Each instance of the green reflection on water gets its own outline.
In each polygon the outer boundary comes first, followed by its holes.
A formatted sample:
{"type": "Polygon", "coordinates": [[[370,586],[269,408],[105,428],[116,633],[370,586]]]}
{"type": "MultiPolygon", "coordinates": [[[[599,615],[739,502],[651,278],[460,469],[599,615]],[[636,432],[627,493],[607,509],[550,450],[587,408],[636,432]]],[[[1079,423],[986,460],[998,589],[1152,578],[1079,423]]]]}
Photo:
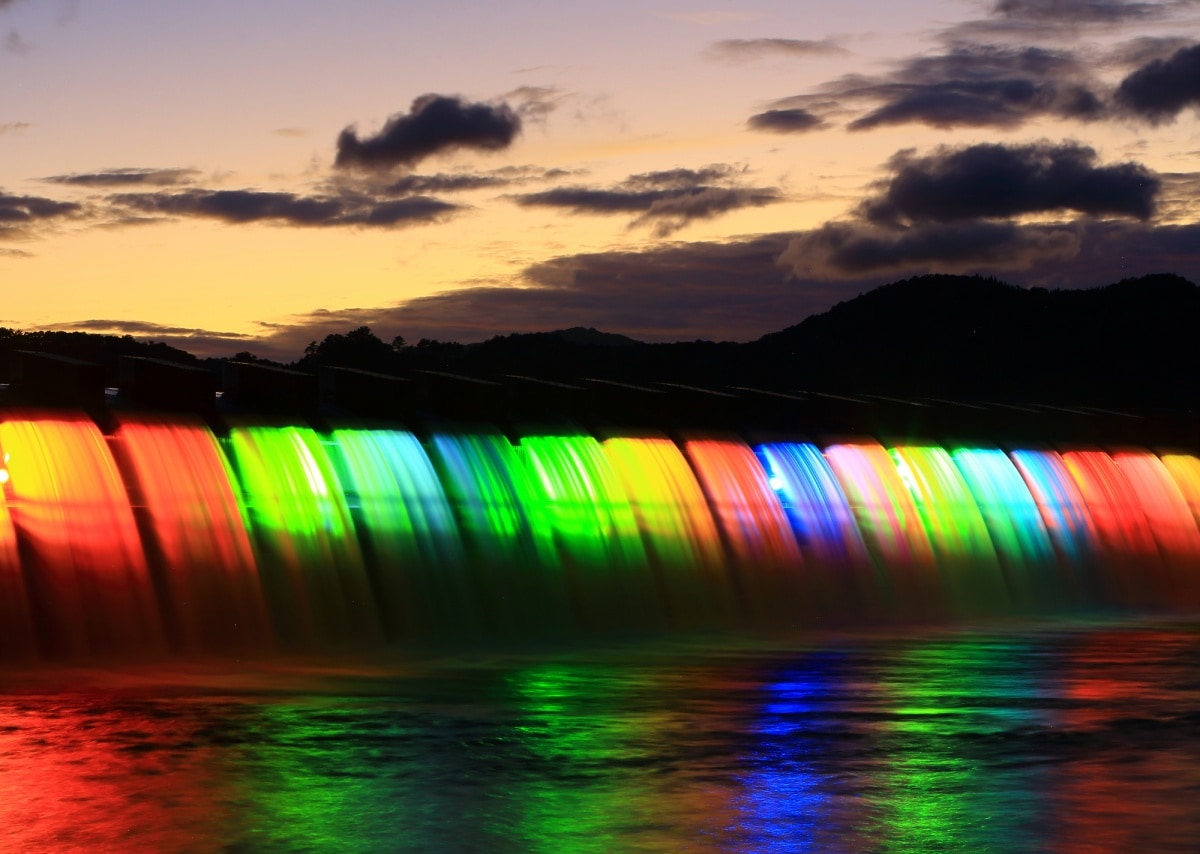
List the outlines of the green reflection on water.
{"type": "Polygon", "coordinates": [[[615,714],[612,705],[620,698],[617,686],[610,683],[604,695],[595,695],[595,675],[569,665],[550,665],[514,672],[508,679],[521,709],[521,720],[514,728],[514,736],[539,759],[546,772],[524,782],[514,804],[521,804],[522,819],[516,831],[522,845],[532,852],[604,852],[617,850],[624,815],[637,809],[637,787],[605,771],[610,762],[626,753],[629,721],[615,714]]]}
{"type": "Polygon", "coordinates": [[[1015,730],[1043,723],[1031,700],[1041,694],[1037,685],[1013,666],[1013,658],[1030,652],[1018,642],[1002,643],[969,637],[932,640],[899,652],[877,686],[878,700],[889,712],[880,725],[879,748],[884,760],[877,779],[886,792],[880,799],[878,834],[888,850],[1021,851],[1036,850],[1035,837],[1042,799],[1038,792],[1041,775],[1034,766],[1009,765],[1002,742],[1015,730]]]}

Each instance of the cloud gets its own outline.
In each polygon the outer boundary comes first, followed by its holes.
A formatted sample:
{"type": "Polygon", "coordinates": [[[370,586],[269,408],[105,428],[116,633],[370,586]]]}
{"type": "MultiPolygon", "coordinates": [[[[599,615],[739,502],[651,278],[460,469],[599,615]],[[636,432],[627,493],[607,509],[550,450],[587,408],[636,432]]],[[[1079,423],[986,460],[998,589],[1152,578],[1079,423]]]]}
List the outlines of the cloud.
{"type": "Polygon", "coordinates": [[[411,342],[424,338],[469,342],[515,332],[547,331],[581,325],[618,331],[646,341],[673,341],[712,337],[750,339],[827,308],[841,299],[842,284],[792,282],[776,260],[787,244],[788,235],[770,235],[726,243],[704,242],[667,246],[644,252],[615,251],[564,256],[535,265],[508,286],[493,285],[469,287],[388,306],[313,312],[298,316],[263,339],[271,350],[299,354],[310,340],[366,324],[385,340],[399,333],[411,342]]]}
{"type": "Polygon", "coordinates": [[[509,147],[521,129],[521,117],[507,104],[468,103],[457,97],[427,94],[415,98],[408,114],[398,113],[390,117],[378,134],[360,138],[354,126],[348,126],[338,135],[335,165],[339,167],[361,167],[369,169],[387,169],[398,166],[411,167],[421,160],[434,154],[458,149],[499,150],[509,147]]]}
{"type": "Polygon", "coordinates": [[[1113,46],[1101,60],[1104,66],[1117,68],[1134,69],[1159,59],[1166,59],[1179,50],[1194,45],[1193,40],[1177,36],[1144,36],[1128,40],[1113,46]]]}
{"type": "Polygon", "coordinates": [[[1169,271],[1200,281],[1200,224],[1168,226],[1118,220],[1024,225],[978,221],[887,230],[865,223],[839,223],[808,231],[766,234],[722,242],[671,243],[640,251],[610,251],[559,256],[531,266],[508,281],[474,285],[390,305],[306,312],[279,323],[259,322],[264,334],[255,338],[187,329],[188,338],[171,339],[166,327],[91,327],[98,331],[122,331],[149,336],[203,355],[224,355],[241,349],[285,361],[297,358],[309,342],[367,324],[384,341],[396,336],[470,342],[505,334],[588,326],[649,341],[710,339],[746,341],[782,328],[901,276],[932,271],[1001,274],[1017,285],[1075,288],[1100,286],[1122,278],[1169,271]]]}
{"type": "Polygon", "coordinates": [[[376,192],[391,196],[418,194],[461,192],[483,189],[492,189],[553,180],[576,174],[562,169],[549,169],[528,165],[502,167],[498,169],[481,172],[436,173],[428,175],[408,174],[377,187],[376,192]]]}
{"type": "Polygon", "coordinates": [[[312,134],[307,128],[291,126],[287,127],[278,128],[272,131],[273,134],[279,136],[287,138],[306,138],[312,134]]]}
{"type": "Polygon", "coordinates": [[[29,236],[38,225],[44,222],[57,220],[77,214],[82,211],[82,206],[73,202],[66,202],[35,196],[14,195],[0,192],[0,237],[14,237],[29,236]]]}
{"type": "Polygon", "coordinates": [[[47,182],[66,185],[96,187],[149,186],[174,186],[193,183],[195,178],[200,174],[198,170],[181,168],[155,169],[149,168],[117,168],[88,173],[73,173],[47,177],[40,180],[47,182]]]}
{"type": "Polygon", "coordinates": [[[88,319],[76,321],[60,322],[36,326],[32,330],[53,331],[76,331],[107,335],[129,335],[137,338],[157,341],[186,351],[200,357],[219,357],[231,355],[252,345],[260,356],[288,360],[294,359],[299,354],[278,350],[261,336],[243,333],[216,331],[199,328],[168,325],[136,320],[88,319]]]}
{"type": "Polygon", "coordinates": [[[19,258],[27,258],[34,257],[33,253],[23,250],[14,248],[0,247],[0,257],[19,258]]]}
{"type": "Polygon", "coordinates": [[[153,215],[206,217],[236,224],[266,221],[307,227],[350,226],[392,227],[439,222],[462,207],[427,196],[414,196],[398,199],[377,199],[369,196],[301,195],[292,193],[249,190],[220,190],[193,189],[180,192],[114,194],[107,199],[115,209],[153,215]]]}
{"type": "Polygon", "coordinates": [[[13,30],[8,33],[4,40],[4,51],[16,54],[25,54],[32,50],[33,46],[22,37],[19,32],[13,30]]]}
{"type": "Polygon", "coordinates": [[[1160,173],[1158,177],[1162,183],[1162,188],[1157,206],[1156,217],[1159,222],[1200,222],[1200,171],[1189,173],[1160,173]]]}
{"type": "Polygon", "coordinates": [[[827,56],[848,54],[847,50],[831,39],[817,40],[807,40],[776,38],[758,38],[754,39],[727,39],[714,42],[703,52],[707,58],[729,62],[745,62],[767,58],[804,58],[814,56],[827,56]]]}
{"type": "Polygon", "coordinates": [[[250,340],[256,336],[242,333],[218,332],[198,328],[164,325],[151,322],[132,320],[90,319],[34,327],[41,330],[57,330],[80,331],[113,334],[146,336],[150,335],[195,336],[218,336],[233,340],[250,340]]]}
{"type": "Polygon", "coordinates": [[[879,183],[879,193],[864,200],[858,211],[871,222],[881,224],[947,222],[980,218],[1010,218],[1025,215],[1071,210],[1092,216],[1117,215],[1146,219],[1153,214],[1161,182],[1148,168],[1133,162],[1097,167],[1095,150],[1076,143],[1053,144],[1042,142],[1024,145],[981,144],[959,148],[941,147],[920,158],[909,151],[900,152],[888,162],[893,176],[879,183]]]}
{"type": "Polygon", "coordinates": [[[1123,0],[997,0],[990,8],[988,18],[963,22],[950,27],[938,36],[946,43],[993,38],[1051,40],[1069,40],[1077,38],[1080,30],[1112,32],[1170,19],[1182,10],[1196,5],[1197,0],[1168,0],[1164,2],[1127,2],[1123,0]]]}
{"type": "Polygon", "coordinates": [[[751,129],[779,133],[796,133],[819,129],[826,126],[826,121],[806,110],[798,107],[788,109],[771,109],[752,116],[747,120],[747,124],[751,129]]]}
{"type": "Polygon", "coordinates": [[[653,225],[655,236],[665,237],[698,220],[711,219],[736,209],[765,206],[783,200],[783,195],[775,188],[745,187],[735,184],[740,171],[722,163],[698,170],[678,169],[636,174],[611,187],[563,186],[540,192],[512,196],[519,205],[566,208],[575,214],[637,214],[629,226],[653,225]]]}
{"type": "Polygon", "coordinates": [[[847,75],[820,86],[816,92],[779,99],[768,106],[776,110],[803,109],[814,113],[866,109],[846,126],[851,130],[868,130],[880,127],[916,123],[942,129],[961,127],[989,127],[1014,128],[1036,118],[1046,116],[1087,121],[1105,117],[1106,109],[1100,86],[1092,78],[1090,67],[1072,52],[1032,46],[1014,47],[993,44],[957,43],[944,53],[907,58],[885,75],[847,75]]]}
{"type": "Polygon", "coordinates": [[[31,124],[27,122],[11,122],[7,123],[0,123],[0,135],[12,132],[21,132],[31,127],[31,124]]]}
{"type": "Polygon", "coordinates": [[[895,275],[906,272],[973,272],[1027,268],[1038,260],[1072,258],[1079,250],[1077,234],[1069,228],[1019,226],[1010,222],[969,221],[895,229],[884,229],[861,223],[830,223],[794,238],[780,259],[799,278],[850,279],[873,273],[895,275]]]}
{"type": "Polygon", "coordinates": [[[994,17],[1011,20],[1046,22],[1091,22],[1108,23],[1159,18],[1165,13],[1164,3],[1126,2],[1122,0],[998,0],[991,9],[994,17]]]}
{"type": "Polygon", "coordinates": [[[760,235],[726,242],[675,243],[640,251],[612,251],[561,256],[532,266],[512,281],[464,288],[387,306],[312,311],[268,328],[267,335],[248,349],[278,358],[295,359],[309,341],[366,324],[385,340],[399,333],[412,342],[424,338],[469,342],[504,334],[588,326],[648,341],[711,339],[747,341],[794,323],[863,292],[906,275],[933,271],[1002,274],[1015,284],[1073,288],[1098,286],[1129,277],[1170,270],[1200,281],[1200,224],[1169,226],[1112,220],[1057,224],[959,223],[895,231],[864,224],[834,224],[810,231],[760,235]]]}
{"type": "Polygon", "coordinates": [[[837,93],[843,98],[880,101],[879,106],[847,125],[850,130],[865,130],[888,125],[919,123],[943,129],[959,126],[1015,127],[1041,115],[1087,120],[1102,117],[1103,102],[1085,83],[1086,74],[1082,64],[1072,54],[1035,47],[1011,49],[999,45],[961,45],[944,54],[912,59],[888,78],[858,80],[850,78],[848,87],[837,93]]]}
{"type": "Polygon", "coordinates": [[[554,86],[521,86],[502,95],[505,101],[515,103],[515,111],[520,120],[538,123],[545,122],[551,113],[558,109],[564,102],[570,98],[572,94],[554,86]]]}
{"type": "Polygon", "coordinates": [[[1130,113],[1153,124],[1172,122],[1186,107],[1200,107],[1200,43],[1178,50],[1166,59],[1155,59],[1126,76],[1117,87],[1115,99],[1119,105],[1130,113]]]}

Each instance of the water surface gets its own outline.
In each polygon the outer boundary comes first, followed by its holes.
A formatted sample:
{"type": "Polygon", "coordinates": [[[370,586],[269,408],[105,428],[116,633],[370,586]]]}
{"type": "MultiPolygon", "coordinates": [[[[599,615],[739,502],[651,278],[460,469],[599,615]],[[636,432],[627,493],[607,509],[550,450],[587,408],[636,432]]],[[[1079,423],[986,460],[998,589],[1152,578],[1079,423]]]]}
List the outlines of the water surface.
{"type": "Polygon", "coordinates": [[[487,652],[395,652],[384,657],[192,663],[185,665],[8,670],[0,683],[0,846],[3,850],[288,851],[1001,851],[1196,850],[1200,824],[1200,622],[1105,622],[1000,625],[764,640],[707,639],[564,649],[510,649],[487,652]]]}

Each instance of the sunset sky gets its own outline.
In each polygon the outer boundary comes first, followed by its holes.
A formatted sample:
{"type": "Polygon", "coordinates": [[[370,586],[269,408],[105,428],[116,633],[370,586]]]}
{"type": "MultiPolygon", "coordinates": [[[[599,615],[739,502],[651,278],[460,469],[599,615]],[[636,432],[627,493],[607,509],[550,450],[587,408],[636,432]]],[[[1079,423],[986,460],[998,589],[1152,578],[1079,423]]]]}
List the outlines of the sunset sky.
{"type": "Polygon", "coordinates": [[[1024,286],[1087,287],[1164,270],[1200,280],[1200,0],[972,0],[761,2],[724,6],[676,2],[422,2],[274,0],[166,4],[160,0],[0,0],[0,284],[0,326],[131,333],[213,356],[242,350],[290,360],[311,340],[367,323],[381,337],[477,341],[499,334],[587,325],[649,341],[754,339],[884,282],[923,272],[981,272],[1024,286]]]}

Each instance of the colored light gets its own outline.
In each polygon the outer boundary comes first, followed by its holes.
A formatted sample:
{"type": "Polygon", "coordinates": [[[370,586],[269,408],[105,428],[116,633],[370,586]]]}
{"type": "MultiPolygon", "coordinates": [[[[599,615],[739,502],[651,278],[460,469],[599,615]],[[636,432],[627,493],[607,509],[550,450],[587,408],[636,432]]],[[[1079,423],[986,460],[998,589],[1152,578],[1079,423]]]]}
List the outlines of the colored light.
{"type": "Polygon", "coordinates": [[[91,420],[66,418],[9,420],[0,424],[0,444],[8,458],[9,483],[5,487],[13,525],[32,551],[37,581],[34,597],[44,605],[47,641],[57,651],[78,657],[97,652],[141,653],[164,649],[164,639],[160,613],[128,497],[103,435],[91,420]]]}
{"type": "Polygon", "coordinates": [[[319,438],[311,429],[294,427],[238,427],[230,431],[228,451],[260,553],[264,584],[274,620],[289,642],[303,645],[375,638],[380,634],[374,599],[365,574],[361,553],[343,490],[319,438]]]}
{"type": "Polygon", "coordinates": [[[221,440],[198,420],[127,415],[107,438],[91,420],[70,416],[10,418],[0,424],[0,626],[0,657],[212,650],[322,647],[439,635],[560,635],[574,632],[824,625],[834,621],[979,615],[1095,604],[1193,606],[1200,600],[1200,459],[1188,454],[1156,455],[1141,449],[1048,451],[847,442],[827,447],[785,441],[752,447],[732,436],[612,436],[602,441],[581,432],[509,438],[495,431],[439,432],[425,440],[402,430],[236,426],[221,440]]]}

